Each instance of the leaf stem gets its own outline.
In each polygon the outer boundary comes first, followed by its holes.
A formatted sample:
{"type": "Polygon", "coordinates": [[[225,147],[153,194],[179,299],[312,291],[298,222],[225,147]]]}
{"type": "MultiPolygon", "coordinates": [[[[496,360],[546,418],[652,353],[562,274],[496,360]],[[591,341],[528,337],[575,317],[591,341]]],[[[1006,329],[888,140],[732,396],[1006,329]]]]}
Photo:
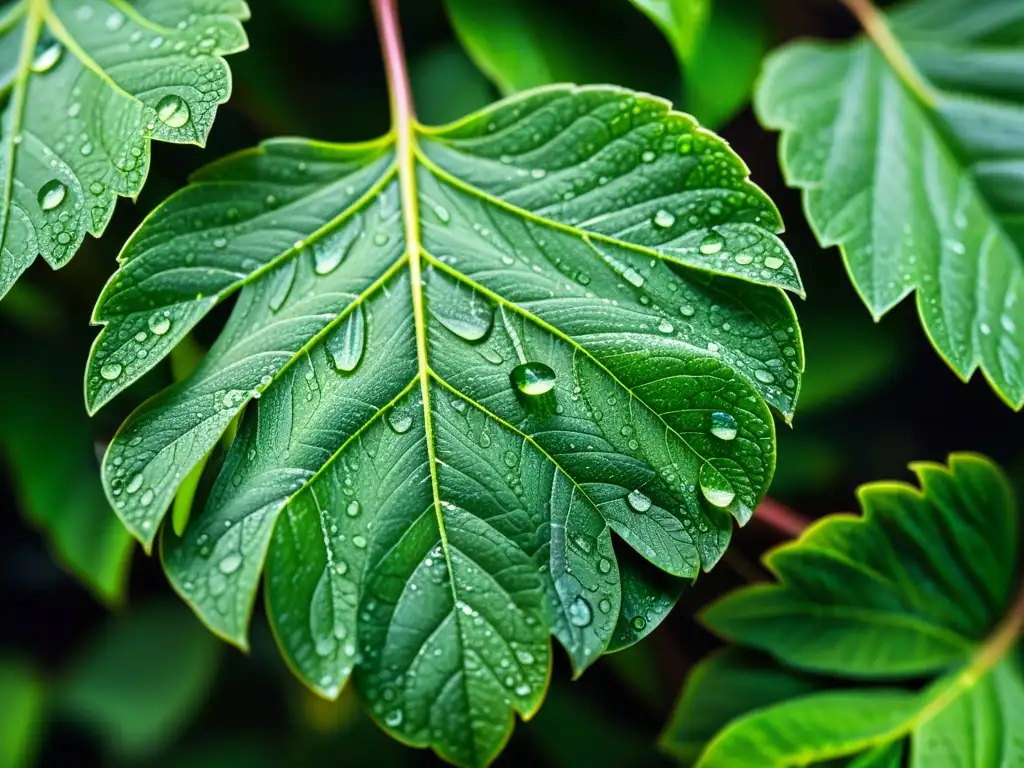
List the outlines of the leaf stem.
{"type": "Polygon", "coordinates": [[[766,524],[781,533],[794,538],[799,537],[812,521],[779,502],[766,496],[757,507],[754,514],[755,518],[766,524]]]}
{"type": "Polygon", "coordinates": [[[398,134],[400,143],[404,127],[409,128],[414,120],[414,109],[398,15],[397,0],[373,0],[373,7],[380,40],[388,83],[392,118],[392,129],[398,134]]]}
{"type": "Polygon", "coordinates": [[[939,99],[936,92],[922,77],[913,63],[907,56],[899,42],[893,34],[882,12],[878,10],[870,0],[839,0],[856,18],[864,30],[868,38],[873,42],[902,81],[926,106],[934,107],[939,99]]]}

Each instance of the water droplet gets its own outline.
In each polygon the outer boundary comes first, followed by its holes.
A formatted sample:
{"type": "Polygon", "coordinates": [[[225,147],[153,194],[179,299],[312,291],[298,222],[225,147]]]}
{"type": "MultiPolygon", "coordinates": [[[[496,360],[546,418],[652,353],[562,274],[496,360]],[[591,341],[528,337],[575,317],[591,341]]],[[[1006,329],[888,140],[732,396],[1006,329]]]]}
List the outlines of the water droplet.
{"type": "Polygon", "coordinates": [[[142,495],[139,500],[139,504],[145,507],[150,505],[154,499],[154,492],[151,490],[147,490],[142,495]]]}
{"type": "Polygon", "coordinates": [[[125,489],[127,493],[132,494],[138,491],[141,487],[144,481],[142,474],[136,474],[131,479],[125,489]]]}
{"type": "Polygon", "coordinates": [[[360,512],[360,505],[357,500],[353,500],[346,506],[346,512],[348,516],[353,518],[358,516],[360,512]]]}
{"type": "Polygon", "coordinates": [[[685,317],[692,317],[695,313],[695,308],[691,305],[684,305],[680,307],[680,313],[685,317]]]}
{"type": "Polygon", "coordinates": [[[433,207],[434,214],[441,223],[448,224],[451,218],[449,211],[444,207],[438,204],[433,207]]]}
{"type": "Polygon", "coordinates": [[[641,513],[645,513],[651,508],[652,504],[650,499],[638,489],[630,492],[627,497],[627,501],[630,507],[635,511],[641,513]]]}
{"type": "Polygon", "coordinates": [[[766,370],[762,369],[756,369],[754,372],[754,376],[759,382],[767,384],[774,382],[774,377],[771,373],[766,370]]]}
{"type": "Polygon", "coordinates": [[[712,413],[711,419],[712,421],[711,434],[720,439],[728,441],[732,440],[736,437],[738,429],[737,420],[730,414],[725,412],[717,411],[712,413]]]}
{"type": "Polygon", "coordinates": [[[671,334],[674,330],[674,326],[666,319],[662,319],[658,326],[658,330],[666,334],[671,334]]]}
{"type": "Polygon", "coordinates": [[[63,202],[67,193],[67,187],[57,179],[54,179],[49,181],[41,187],[38,193],[38,202],[42,210],[46,211],[53,210],[63,202]]]}
{"type": "Polygon", "coordinates": [[[645,281],[642,275],[630,266],[621,275],[631,284],[635,287],[642,287],[645,281]]]}
{"type": "Polygon", "coordinates": [[[409,414],[398,411],[389,411],[387,418],[388,424],[395,433],[399,434],[403,434],[411,428],[412,422],[412,418],[409,414]]]}
{"type": "Polygon", "coordinates": [[[467,341],[474,342],[481,340],[488,334],[493,323],[494,309],[490,302],[474,291],[468,298],[460,291],[454,291],[446,296],[446,300],[433,303],[430,309],[432,315],[448,330],[467,341]]]}
{"type": "Polygon", "coordinates": [[[610,572],[612,565],[611,561],[606,558],[601,558],[598,563],[598,569],[602,574],[606,574],[610,572]]]}
{"type": "Polygon", "coordinates": [[[228,555],[220,561],[218,567],[221,572],[226,575],[229,575],[238,570],[242,563],[242,556],[236,553],[228,555]]]}
{"type": "Polygon", "coordinates": [[[403,718],[403,714],[401,710],[395,710],[385,715],[385,724],[389,727],[396,728],[401,725],[403,718]]]}
{"type": "Polygon", "coordinates": [[[702,241],[699,247],[700,252],[705,255],[714,255],[721,251],[725,243],[725,239],[721,235],[712,230],[702,241]]]}
{"type": "Polygon", "coordinates": [[[103,365],[100,370],[100,374],[103,379],[108,381],[112,381],[118,378],[121,374],[123,370],[122,366],[117,363],[108,363],[110,364],[103,365]]]}
{"type": "Polygon", "coordinates": [[[642,631],[646,628],[647,624],[647,620],[645,616],[638,615],[631,620],[631,625],[634,630],[638,632],[642,631]]]}
{"type": "Polygon", "coordinates": [[[653,222],[656,227],[663,228],[669,228],[675,223],[676,219],[674,215],[664,209],[660,209],[655,214],[653,218],[653,222]]]}
{"type": "Polygon", "coordinates": [[[535,179],[543,179],[546,175],[546,170],[537,168],[539,169],[533,169],[530,173],[531,177],[535,179]]]}
{"type": "Polygon", "coordinates": [[[357,306],[331,334],[325,342],[326,349],[335,368],[338,372],[350,373],[356,369],[362,357],[365,346],[365,316],[362,306],[357,306]]]}
{"type": "Polygon", "coordinates": [[[38,73],[45,73],[54,67],[61,60],[65,47],[48,35],[44,35],[39,41],[36,46],[35,55],[31,65],[31,71],[38,73]]]}
{"type": "Polygon", "coordinates": [[[389,235],[384,232],[376,232],[373,237],[373,242],[375,246],[381,247],[385,246],[389,240],[389,235]]]}
{"type": "Polygon", "coordinates": [[[764,266],[769,269],[778,269],[783,266],[784,260],[780,258],[776,257],[767,257],[764,261],[764,266]]]}
{"type": "Polygon", "coordinates": [[[170,318],[161,313],[155,313],[148,319],[148,326],[151,332],[158,336],[164,335],[170,330],[171,324],[170,318]]]}
{"type": "Polygon", "coordinates": [[[227,239],[223,237],[217,237],[212,241],[213,247],[220,249],[226,247],[227,243],[227,239]]]}
{"type": "Polygon", "coordinates": [[[119,12],[113,12],[106,18],[105,25],[108,30],[115,31],[119,29],[124,25],[125,19],[124,15],[119,12]]]}
{"type": "Polygon", "coordinates": [[[360,549],[364,549],[367,545],[367,541],[365,537],[361,535],[354,535],[352,538],[352,542],[354,546],[360,549]]]}
{"type": "Polygon", "coordinates": [[[652,151],[648,151],[642,152],[641,159],[645,163],[650,163],[654,161],[657,155],[652,151]]]}
{"type": "Polygon", "coordinates": [[[699,481],[701,492],[707,501],[717,507],[723,508],[731,504],[735,497],[735,493],[724,476],[709,464],[702,464],[699,474],[699,481]]]}
{"type": "Polygon", "coordinates": [[[517,366],[510,372],[510,379],[513,387],[520,392],[528,396],[536,396],[544,394],[553,389],[555,383],[556,375],[552,368],[541,362],[527,362],[517,366]]]}
{"type": "Polygon", "coordinates": [[[585,598],[581,596],[577,596],[573,602],[568,606],[567,611],[568,617],[571,624],[577,627],[585,627],[591,624],[593,616],[591,606],[585,598]]]}
{"type": "Polygon", "coordinates": [[[602,613],[608,613],[611,608],[611,602],[607,598],[600,600],[598,607],[602,613]]]}
{"type": "Polygon", "coordinates": [[[188,104],[180,97],[174,94],[168,94],[159,100],[156,107],[157,118],[166,125],[172,128],[179,128],[185,125],[190,119],[190,110],[188,104]]]}

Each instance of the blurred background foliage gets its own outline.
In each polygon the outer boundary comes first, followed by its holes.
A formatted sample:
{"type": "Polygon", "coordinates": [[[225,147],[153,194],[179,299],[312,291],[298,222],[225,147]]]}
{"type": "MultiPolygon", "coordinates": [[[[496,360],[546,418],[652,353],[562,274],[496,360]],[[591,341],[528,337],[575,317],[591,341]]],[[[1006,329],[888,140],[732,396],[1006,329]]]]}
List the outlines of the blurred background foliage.
{"type": "MultiPolygon", "coordinates": [[[[305,691],[284,668],[263,619],[256,617],[249,657],[222,646],[173,597],[156,560],[136,553],[102,498],[95,456],[130,409],[173,379],[165,363],[91,421],[83,413],[80,381],[94,330],[87,325],[94,299],[113,270],[117,250],[144,215],[203,163],[276,135],[301,135],[336,141],[364,140],[388,130],[387,95],[368,3],[363,0],[251,0],[250,51],[231,57],[235,94],[219,115],[206,149],[156,144],[150,180],[136,205],[123,200],[104,239],[86,241],[79,256],[59,273],[38,262],[0,305],[0,459],[0,766],[66,764],[159,766],[434,765],[434,756],[394,744],[367,720],[349,691],[330,704],[305,691]]],[[[793,429],[779,425],[779,459],[771,496],[811,517],[853,508],[856,485],[878,478],[906,478],[906,463],[967,449],[984,452],[1011,471],[1024,467],[1024,457],[1009,427],[1015,417],[979,379],[962,385],[928,345],[909,301],[875,325],[855,295],[836,253],[819,250],[804,220],[798,194],[784,187],[776,160],[776,137],[760,129],[749,108],[749,93],[765,50],[796,36],[845,37],[857,32],[854,22],[834,0],[721,0],[709,2],[695,35],[667,29],[645,0],[405,0],[402,13],[419,118],[431,124],[452,120],[514,90],[551,81],[610,82],[669,98],[720,132],[752,168],[753,179],[777,202],[789,227],[785,238],[800,266],[809,298],[797,306],[806,340],[807,373],[793,429]]],[[[547,702],[533,721],[519,727],[498,765],[671,765],[655,742],[686,673],[719,643],[691,617],[697,609],[743,582],[764,578],[757,556],[780,537],[755,519],[736,539],[724,562],[685,594],[670,618],[642,644],[604,659],[574,684],[564,658],[558,658],[547,702]]],[[[196,329],[196,343],[209,344],[228,309],[196,329]]]]}

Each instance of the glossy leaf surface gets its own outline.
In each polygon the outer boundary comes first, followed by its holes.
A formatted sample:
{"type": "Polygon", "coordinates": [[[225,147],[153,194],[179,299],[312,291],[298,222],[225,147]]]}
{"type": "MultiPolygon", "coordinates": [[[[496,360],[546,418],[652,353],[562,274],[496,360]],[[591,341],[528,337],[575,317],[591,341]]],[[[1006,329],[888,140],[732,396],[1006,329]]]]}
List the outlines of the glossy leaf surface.
{"type": "Polygon", "coordinates": [[[130,4],[118,0],[25,0],[6,4],[0,13],[0,86],[6,98],[2,111],[3,130],[0,139],[0,217],[0,298],[39,254],[55,269],[66,265],[88,233],[100,236],[110,219],[118,196],[137,197],[147,176],[151,140],[203,144],[212,124],[217,106],[229,97],[230,74],[223,56],[245,49],[247,42],[240,22],[249,16],[245,0],[143,0],[130,4]]]}
{"type": "Polygon", "coordinates": [[[541,703],[551,664],[549,635],[555,634],[580,672],[609,647],[623,598],[612,534],[667,574],[690,580],[719,560],[735,519],[744,524],[767,486],[774,466],[774,429],[768,405],[792,416],[803,354],[791,305],[780,288],[801,289],[794,262],[776,236],[779,215],[724,143],[657,99],[614,88],[558,86],[523,94],[441,129],[415,127],[408,156],[396,154],[394,136],[357,146],[280,139],[214,164],[156,211],[130,241],[95,313],[103,328],[90,361],[86,391],[94,408],[115,395],[167,353],[212,307],[237,291],[237,303],[219,340],[190,377],[147,402],[122,426],[104,461],[104,482],[124,523],[148,548],[177,487],[247,402],[239,431],[203,509],[195,511],[183,537],[163,536],[163,557],[172,583],[214,631],[241,646],[264,568],[268,609],[282,651],[295,672],[323,695],[334,697],[352,673],[375,716],[393,735],[462,764],[488,763],[508,738],[513,711],[528,717],[541,703]]]}
{"type": "Polygon", "coordinates": [[[892,31],[929,85],[912,86],[913,75],[897,72],[871,43],[861,38],[848,44],[798,43],[787,46],[768,59],[755,101],[761,122],[782,132],[781,159],[789,183],[804,190],[805,210],[822,246],[839,245],[856,289],[876,319],[915,291],[917,307],[928,338],[961,378],[968,379],[979,366],[1000,396],[1017,409],[1024,403],[1024,285],[1024,195],[1020,171],[1024,158],[1024,79],[1024,5],[993,0],[920,0],[893,13],[892,31]]]}
{"type": "MultiPolygon", "coordinates": [[[[908,739],[911,766],[952,765],[1014,766],[1024,761],[1024,744],[1018,725],[1024,713],[1024,684],[1019,640],[1024,623],[1024,599],[1017,560],[1020,516],[1005,477],[994,464],[976,455],[954,454],[948,468],[931,464],[914,465],[921,491],[899,483],[875,483],[860,489],[864,516],[833,515],[811,526],[798,540],[770,552],[765,561],[781,583],[744,588],[712,605],[704,616],[712,628],[746,646],[765,650],[790,667],[892,686],[896,679],[906,680],[907,689],[868,687],[800,695],[736,717],[702,751],[696,765],[800,765],[859,755],[853,766],[896,766],[908,739]],[[923,675],[934,679],[920,691],[917,684],[923,675]]],[[[685,733],[686,723],[674,721],[667,730],[666,747],[673,748],[673,733],[685,733]]],[[[723,685],[718,695],[728,699],[745,689],[723,685]]],[[[699,693],[700,679],[694,676],[696,691],[683,693],[684,703],[699,693]]]]}

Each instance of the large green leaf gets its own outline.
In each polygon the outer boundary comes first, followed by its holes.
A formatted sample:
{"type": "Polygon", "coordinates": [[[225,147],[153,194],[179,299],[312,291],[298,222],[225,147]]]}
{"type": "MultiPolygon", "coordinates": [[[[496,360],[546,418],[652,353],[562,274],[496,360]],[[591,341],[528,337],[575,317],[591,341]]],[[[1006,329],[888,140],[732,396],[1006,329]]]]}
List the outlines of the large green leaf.
{"type": "Polygon", "coordinates": [[[664,34],[678,60],[683,81],[683,103],[686,109],[697,117],[703,124],[714,127],[726,122],[749,100],[767,45],[767,21],[764,5],[743,0],[629,0],[639,9],[644,12],[664,34]]]}
{"type": "MultiPolygon", "coordinates": [[[[876,682],[905,678],[913,685],[924,674],[935,678],[923,691],[871,688],[806,694],[736,717],[704,749],[696,765],[803,765],[872,750],[855,762],[859,766],[897,766],[904,737],[909,737],[911,766],[957,765],[1014,766],[1024,763],[1024,746],[1018,727],[1024,712],[1024,690],[1019,641],[1024,623],[1024,590],[1013,600],[1014,586],[1019,584],[1018,551],[1020,515],[1003,474],[988,459],[956,453],[947,468],[930,464],[913,465],[922,485],[920,491],[899,483],[874,483],[859,491],[865,516],[833,515],[811,526],[797,541],[775,549],[765,559],[781,584],[746,587],[712,605],[704,617],[714,629],[744,645],[765,650],[790,667],[876,682]]],[[[743,680],[729,690],[727,681],[717,695],[726,698],[744,695],[743,680]]],[[[669,733],[683,727],[674,721],[669,733]]]]}
{"type": "Polygon", "coordinates": [[[388,732],[463,764],[485,764],[503,746],[515,711],[529,717],[542,700],[551,662],[549,633],[559,638],[580,672],[608,647],[620,614],[620,572],[611,533],[668,574],[691,579],[717,562],[729,540],[733,517],[745,523],[767,486],[774,465],[774,428],[768,404],[792,416],[803,356],[793,310],[781,288],[800,289],[795,264],[774,232],[780,228],[777,212],[726,145],[660,100],[612,87],[557,86],[528,92],[438,130],[410,124],[377,141],[353,146],[280,139],[214,164],[158,209],[129,242],[94,314],[104,325],[89,364],[86,390],[92,408],[106,402],[166,354],[214,305],[240,292],[227,327],[193,375],[146,403],[121,427],[104,458],[104,483],[124,523],[149,548],[180,480],[204,457],[246,402],[252,401],[206,503],[181,537],[163,536],[163,557],[173,584],[214,631],[242,647],[261,572],[266,567],[268,611],[282,651],[297,674],[325,696],[335,696],[351,673],[388,732]]]}
{"type": "Polygon", "coordinates": [[[35,672],[22,662],[6,658],[0,661],[0,712],[4,713],[0,721],[0,764],[8,768],[21,768],[32,765],[34,753],[41,735],[45,695],[44,685],[35,672]]]}
{"type": "Polygon", "coordinates": [[[178,604],[152,603],[112,618],[90,637],[56,685],[54,695],[62,714],[82,723],[104,738],[110,750],[123,757],[140,758],[151,756],[169,743],[195,715],[213,684],[221,649],[215,639],[178,604]]]}
{"type": "Polygon", "coordinates": [[[75,379],[58,375],[69,371],[55,368],[53,354],[64,357],[67,351],[50,342],[45,354],[6,354],[11,374],[0,376],[0,458],[6,463],[22,514],[48,536],[56,559],[107,603],[119,603],[123,595],[133,541],[109,506],[100,481],[91,425],[81,408],[75,379]]]}
{"type": "MultiPolygon", "coordinates": [[[[789,183],[804,190],[805,210],[823,246],[839,245],[856,289],[876,319],[916,290],[918,311],[930,340],[959,376],[967,380],[979,366],[1001,397],[1018,409],[1024,401],[1024,302],[1017,301],[1024,289],[1024,192],[1020,170],[1024,155],[1024,4],[989,0],[921,0],[893,14],[893,32],[931,86],[919,84],[907,64],[895,69],[871,42],[861,39],[846,44],[796,43],[769,58],[755,100],[762,123],[783,132],[780,157],[789,183]]],[[[900,52],[889,52],[894,62],[901,63],[900,52]]]]}
{"type": "Polygon", "coordinates": [[[0,150],[0,298],[40,254],[54,269],[66,265],[88,233],[99,236],[109,222],[118,196],[137,197],[148,171],[150,140],[203,144],[213,122],[217,106],[229,97],[230,74],[223,56],[245,49],[246,39],[240,22],[249,16],[244,0],[137,0],[130,4],[121,0],[23,0],[5,5],[0,13],[0,88],[4,96],[0,150]]]}

